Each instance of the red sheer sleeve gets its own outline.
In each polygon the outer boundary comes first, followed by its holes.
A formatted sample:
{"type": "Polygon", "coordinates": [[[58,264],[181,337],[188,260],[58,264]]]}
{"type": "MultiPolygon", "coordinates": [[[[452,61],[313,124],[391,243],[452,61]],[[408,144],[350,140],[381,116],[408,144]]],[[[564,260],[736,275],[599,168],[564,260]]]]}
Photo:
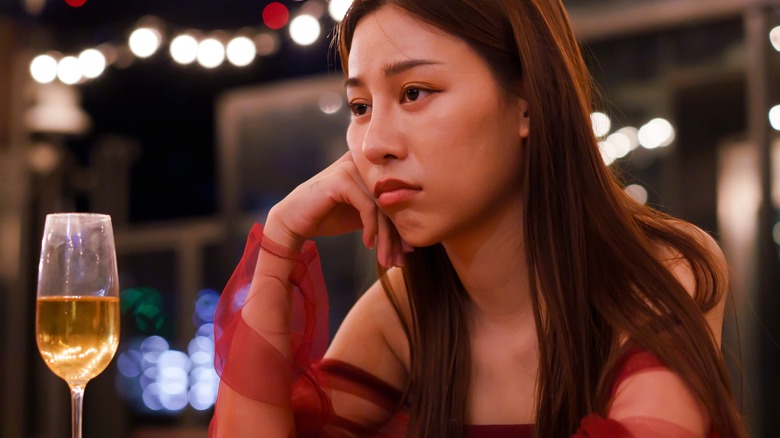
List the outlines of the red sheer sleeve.
{"type": "Polygon", "coordinates": [[[650,437],[689,438],[717,438],[718,434],[710,429],[709,418],[703,407],[695,398],[682,379],[662,363],[650,352],[636,348],[628,352],[622,362],[613,387],[613,395],[606,419],[594,413],[583,418],[579,429],[573,438],[598,437],[628,437],[639,438],[650,437]]]}
{"type": "MultiPolygon", "coordinates": [[[[262,225],[256,224],[249,234],[243,256],[226,286],[220,298],[215,315],[215,368],[221,379],[221,384],[250,401],[273,406],[286,410],[292,409],[293,383],[296,393],[310,405],[317,404],[320,418],[307,418],[306,425],[315,425],[324,422],[328,415],[327,395],[315,383],[317,379],[311,376],[311,364],[323,356],[328,342],[328,300],[317,251],[313,241],[306,242],[299,254],[263,238],[262,225]],[[249,326],[242,316],[242,309],[246,303],[261,248],[274,256],[294,261],[294,267],[289,278],[292,307],[292,326],[289,335],[291,346],[289,356],[282,353],[266,339],[278,333],[261,333],[249,326]]],[[[210,436],[216,436],[221,413],[219,402],[210,426],[210,436]]],[[[231,429],[239,426],[231,423],[231,429]]]]}
{"type": "Polygon", "coordinates": [[[401,414],[388,424],[378,425],[360,423],[348,414],[360,404],[354,401],[368,402],[390,413],[395,412],[401,397],[399,392],[369,373],[341,362],[321,360],[328,345],[328,299],[315,244],[309,240],[298,254],[263,237],[262,226],[258,224],[251,229],[243,256],[220,297],[215,316],[215,368],[221,379],[219,394],[209,431],[209,437],[289,437],[404,436],[404,418],[401,414]],[[280,339],[289,339],[289,352],[273,342],[288,334],[262,330],[263,324],[248,323],[242,311],[250,300],[257,299],[262,305],[260,315],[268,315],[272,312],[284,312],[285,306],[265,297],[274,294],[291,298],[291,333],[280,339]],[[294,264],[288,283],[280,281],[249,290],[256,275],[259,254],[261,249],[282,263],[294,264]],[[339,399],[336,410],[333,406],[335,398],[339,399]]]}

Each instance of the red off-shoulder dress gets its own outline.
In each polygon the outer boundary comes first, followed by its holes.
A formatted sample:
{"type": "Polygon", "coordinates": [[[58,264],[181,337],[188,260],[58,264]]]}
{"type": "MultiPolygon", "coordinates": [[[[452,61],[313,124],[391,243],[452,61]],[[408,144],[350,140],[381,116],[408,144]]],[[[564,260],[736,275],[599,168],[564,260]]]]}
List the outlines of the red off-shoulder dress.
{"type": "MultiPolygon", "coordinates": [[[[323,358],[328,342],[328,300],[317,251],[313,242],[307,242],[298,254],[290,255],[288,250],[263,237],[261,224],[251,230],[243,256],[221,296],[215,316],[215,367],[221,379],[219,398],[225,385],[247,399],[293,412],[295,432],[289,431],[285,436],[310,437],[406,437],[408,414],[401,407],[401,391],[363,370],[344,362],[323,358]],[[241,314],[255,269],[261,245],[268,252],[297,259],[292,275],[293,313],[290,359],[271,345],[263,335],[246,324],[241,314]],[[368,425],[359,423],[342,416],[332,400],[345,396],[371,403],[376,408],[384,409],[393,419],[384,424],[368,425]]],[[[607,417],[591,414],[584,417],[574,438],[597,437],[619,438],[623,437],[714,438],[718,434],[708,429],[706,414],[693,399],[682,381],[650,353],[640,349],[632,349],[623,358],[613,389],[613,397],[607,417]]],[[[533,437],[533,424],[517,425],[466,425],[464,431],[468,438],[533,437]]],[[[257,424],[244,431],[241,424],[230,424],[231,431],[240,430],[240,435],[263,437],[282,434],[257,429],[257,424]]],[[[224,417],[219,401],[210,425],[209,436],[216,436],[224,417]]]]}

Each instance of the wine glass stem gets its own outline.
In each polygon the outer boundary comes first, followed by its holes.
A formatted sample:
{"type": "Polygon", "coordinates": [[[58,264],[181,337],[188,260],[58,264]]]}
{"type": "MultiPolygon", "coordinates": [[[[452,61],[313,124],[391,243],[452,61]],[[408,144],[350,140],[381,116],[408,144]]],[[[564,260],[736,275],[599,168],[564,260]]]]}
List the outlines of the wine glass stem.
{"type": "Polygon", "coordinates": [[[85,387],[85,385],[70,385],[72,408],[71,412],[72,414],[72,438],[82,438],[82,414],[83,398],[85,387]]]}

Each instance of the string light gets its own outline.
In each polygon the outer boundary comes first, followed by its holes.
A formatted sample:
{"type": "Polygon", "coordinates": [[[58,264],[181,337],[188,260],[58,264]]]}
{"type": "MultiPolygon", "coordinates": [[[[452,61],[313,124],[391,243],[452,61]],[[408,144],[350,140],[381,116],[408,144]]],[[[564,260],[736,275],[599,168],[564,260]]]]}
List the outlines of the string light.
{"type": "Polygon", "coordinates": [[[185,33],[174,38],[171,42],[169,49],[172,59],[176,62],[183,65],[190,64],[196,60],[198,49],[198,41],[192,36],[185,33]]]}
{"type": "MultiPolygon", "coordinates": [[[[326,16],[324,3],[319,0],[310,0],[299,7],[299,15],[291,19],[290,10],[280,2],[272,2],[263,9],[263,22],[266,29],[244,29],[231,35],[224,33],[218,37],[199,38],[200,32],[196,30],[178,33],[167,43],[164,29],[171,28],[155,17],[144,17],[130,34],[126,46],[114,46],[106,42],[95,48],[88,48],[78,55],[81,66],[77,75],[70,59],[62,66],[58,65],[68,56],[45,54],[38,55],[30,64],[30,74],[34,81],[44,84],[51,82],[63,75],[65,84],[74,85],[100,77],[108,67],[124,68],[132,63],[133,57],[148,58],[155,55],[163,44],[169,45],[168,52],[173,61],[182,65],[192,64],[197,60],[202,67],[212,69],[224,64],[226,58],[234,67],[246,67],[260,57],[267,57],[276,54],[281,46],[278,31],[287,25],[292,42],[302,46],[311,45],[322,35],[321,17],[326,16]],[[59,74],[61,69],[68,72],[59,74]]],[[[353,0],[329,0],[327,9],[331,20],[340,22],[353,0]]],[[[86,0],[71,0],[83,4],[86,0]]]]}
{"type": "Polygon", "coordinates": [[[214,38],[207,38],[200,42],[198,46],[197,57],[198,63],[205,68],[214,68],[222,64],[225,58],[225,49],[221,42],[214,38]]]}
{"type": "Polygon", "coordinates": [[[306,14],[302,14],[293,19],[290,23],[289,31],[291,37],[297,44],[305,46],[309,45],[315,42],[321,33],[320,23],[314,16],[306,14]]]}
{"type": "Polygon", "coordinates": [[[272,2],[263,9],[262,16],[264,24],[269,28],[275,30],[281,29],[283,27],[288,23],[289,17],[289,12],[286,6],[277,2],[272,2]]]}
{"type": "Polygon", "coordinates": [[[776,26],[771,30],[769,35],[770,37],[770,41],[772,45],[776,51],[780,52],[780,26],[776,26]]]}
{"type": "Polygon", "coordinates": [[[338,22],[342,20],[352,3],[352,0],[330,0],[328,7],[328,12],[332,19],[338,22]]]}
{"type": "Polygon", "coordinates": [[[106,58],[101,52],[96,49],[86,49],[79,55],[78,59],[82,73],[85,78],[93,79],[101,75],[106,66],[106,58]]]}
{"type": "Polygon", "coordinates": [[[156,52],[161,43],[161,34],[155,29],[145,27],[141,27],[133,31],[130,36],[128,41],[131,51],[137,56],[141,58],[148,58],[156,52]]]}
{"type": "Polygon", "coordinates": [[[641,127],[638,133],[638,137],[640,145],[648,149],[653,149],[670,145],[675,140],[675,131],[670,122],[662,118],[656,118],[641,127]]]}
{"type": "Polygon", "coordinates": [[[257,51],[253,41],[247,37],[243,36],[239,36],[231,40],[226,47],[226,54],[229,62],[236,66],[241,67],[248,65],[254,60],[257,51]]]}
{"type": "Polygon", "coordinates": [[[771,125],[775,130],[780,131],[780,105],[775,105],[769,112],[769,120],[771,125]]]}
{"type": "Polygon", "coordinates": [[[610,131],[611,127],[611,121],[609,117],[605,114],[601,112],[593,112],[591,115],[591,120],[595,136],[599,138],[605,137],[610,131]]]}
{"type": "Polygon", "coordinates": [[[73,56],[67,56],[59,61],[57,68],[57,77],[62,83],[70,85],[74,84],[80,81],[83,76],[81,70],[81,66],[77,58],[73,56]]]}
{"type": "Polygon", "coordinates": [[[30,72],[33,79],[39,83],[44,84],[52,82],[57,76],[57,61],[52,55],[37,55],[32,61],[30,65],[30,72]]]}

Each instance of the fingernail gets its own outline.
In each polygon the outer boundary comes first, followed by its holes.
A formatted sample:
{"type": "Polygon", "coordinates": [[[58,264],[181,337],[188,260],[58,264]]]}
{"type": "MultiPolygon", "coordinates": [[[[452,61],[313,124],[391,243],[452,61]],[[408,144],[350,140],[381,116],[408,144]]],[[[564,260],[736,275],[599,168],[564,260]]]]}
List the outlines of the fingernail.
{"type": "Polygon", "coordinates": [[[401,240],[402,247],[402,251],[405,253],[409,253],[414,251],[414,247],[410,245],[410,244],[403,240],[401,240]]]}

